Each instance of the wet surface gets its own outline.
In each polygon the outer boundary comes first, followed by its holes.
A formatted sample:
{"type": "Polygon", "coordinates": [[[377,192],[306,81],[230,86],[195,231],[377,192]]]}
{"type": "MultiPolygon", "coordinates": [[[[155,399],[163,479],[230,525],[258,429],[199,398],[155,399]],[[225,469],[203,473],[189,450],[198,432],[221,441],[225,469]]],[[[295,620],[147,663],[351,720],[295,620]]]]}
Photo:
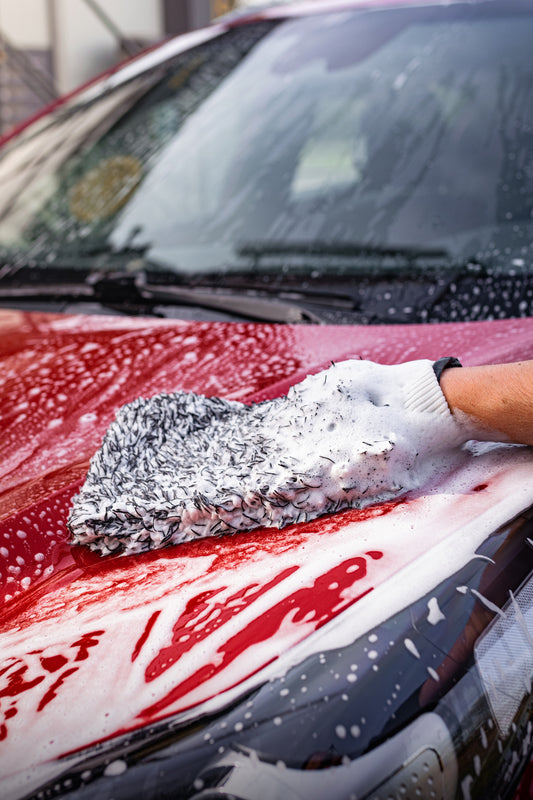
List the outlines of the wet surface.
{"type": "MultiPolygon", "coordinates": [[[[509,502],[511,485],[527,493],[528,461],[523,457],[483,462],[472,472],[459,473],[443,495],[444,482],[428,488],[430,499],[384,505],[275,530],[190,542],[164,551],[129,557],[104,558],[67,543],[66,521],[72,497],[84,479],[88,463],[117,408],[132,397],[181,388],[247,400],[281,395],[292,382],[332,361],[359,354],[386,362],[454,353],[466,364],[523,354],[528,340],[529,321],[489,323],[483,331],[464,325],[380,330],[253,326],[195,325],[13,314],[0,316],[3,332],[2,382],[6,401],[2,408],[3,471],[2,480],[3,519],[0,523],[0,570],[6,602],[0,621],[3,642],[0,649],[1,775],[26,768],[28,747],[35,764],[180,711],[187,714],[223,698],[287,656],[293,646],[306,643],[334,617],[357,602],[362,629],[374,623],[375,608],[367,602],[380,585],[426,553],[428,527],[434,544],[460,530],[465,552],[456,547],[452,558],[466,558],[472,547],[464,532],[479,517],[479,533],[496,523],[495,507],[509,502]],[[31,388],[38,389],[41,400],[31,404],[31,388]],[[491,520],[482,516],[491,507],[491,520]],[[79,714],[86,722],[80,731],[79,714]]],[[[380,598],[379,613],[390,611],[380,598]]]]}

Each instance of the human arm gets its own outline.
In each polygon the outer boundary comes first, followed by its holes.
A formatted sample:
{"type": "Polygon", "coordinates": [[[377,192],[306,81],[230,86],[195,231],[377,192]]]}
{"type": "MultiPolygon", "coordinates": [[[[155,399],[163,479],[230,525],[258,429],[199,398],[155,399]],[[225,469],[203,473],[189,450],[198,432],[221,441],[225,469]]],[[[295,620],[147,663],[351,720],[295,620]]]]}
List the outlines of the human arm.
{"type": "Polygon", "coordinates": [[[460,423],[466,414],[469,420],[475,420],[479,428],[480,438],[533,445],[533,360],[512,363],[447,369],[441,374],[440,385],[453,414],[460,423]]]}

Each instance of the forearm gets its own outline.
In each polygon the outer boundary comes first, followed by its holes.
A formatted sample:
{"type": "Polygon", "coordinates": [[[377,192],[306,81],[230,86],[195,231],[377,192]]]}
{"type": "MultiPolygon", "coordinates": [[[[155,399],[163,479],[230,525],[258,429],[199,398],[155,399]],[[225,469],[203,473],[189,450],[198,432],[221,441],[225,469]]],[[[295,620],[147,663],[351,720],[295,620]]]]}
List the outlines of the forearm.
{"type": "Polygon", "coordinates": [[[480,430],[480,438],[514,442],[533,445],[533,360],[513,363],[485,366],[454,368],[447,369],[442,374],[440,384],[452,412],[460,421],[462,413],[475,420],[480,430]]]}

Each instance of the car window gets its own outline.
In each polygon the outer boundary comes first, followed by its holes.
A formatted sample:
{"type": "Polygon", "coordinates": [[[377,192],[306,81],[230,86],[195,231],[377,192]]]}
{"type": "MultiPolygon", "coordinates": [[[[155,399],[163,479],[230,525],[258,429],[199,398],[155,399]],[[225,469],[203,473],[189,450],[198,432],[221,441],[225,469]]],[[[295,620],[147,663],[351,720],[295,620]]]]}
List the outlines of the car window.
{"type": "MultiPolygon", "coordinates": [[[[139,248],[157,262],[180,273],[226,273],[243,269],[242,254],[250,244],[311,248],[316,245],[380,248],[438,248],[458,262],[475,260],[523,269],[531,260],[533,189],[533,14],[508,4],[475,5],[334,13],[238,26],[194,49],[79,108],[58,113],[48,126],[8,150],[0,162],[4,199],[0,209],[0,245],[51,261],[124,248],[139,248]]],[[[337,266],[332,260],[321,267],[334,273],[337,266]]],[[[361,268],[356,259],[347,271],[361,268]]]]}

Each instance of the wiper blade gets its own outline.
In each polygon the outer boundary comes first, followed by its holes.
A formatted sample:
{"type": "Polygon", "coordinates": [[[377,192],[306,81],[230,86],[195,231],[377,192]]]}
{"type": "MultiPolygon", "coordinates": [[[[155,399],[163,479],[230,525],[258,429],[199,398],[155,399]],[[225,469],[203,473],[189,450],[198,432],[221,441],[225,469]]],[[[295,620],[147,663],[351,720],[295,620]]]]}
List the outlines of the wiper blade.
{"type": "Polygon", "coordinates": [[[157,303],[171,305],[182,304],[236,314],[246,318],[277,323],[320,323],[324,321],[319,315],[292,300],[286,300],[233,289],[220,289],[216,287],[181,286],[174,283],[176,275],[153,269],[154,276],[165,277],[166,283],[151,283],[143,270],[112,269],[90,270],[77,268],[68,270],[65,263],[61,267],[35,264],[31,266],[19,265],[14,271],[6,268],[0,276],[0,300],[20,299],[60,299],[77,301],[90,299],[111,307],[117,307],[126,305],[152,307],[157,303]]]}
{"type": "Polygon", "coordinates": [[[57,261],[53,266],[49,264],[34,264],[18,265],[14,270],[9,270],[9,265],[0,270],[0,300],[20,299],[84,301],[89,300],[113,307],[137,302],[141,299],[136,288],[134,274],[124,269],[101,271],[82,266],[77,261],[75,268],[68,261],[59,266],[57,261]]]}
{"type": "Polygon", "coordinates": [[[218,287],[222,287],[229,292],[247,292],[248,296],[257,295],[274,298],[291,303],[322,306],[351,311],[356,308],[353,297],[347,290],[345,279],[338,287],[329,275],[327,285],[307,275],[303,281],[301,275],[257,273],[246,271],[237,271],[231,270],[223,274],[215,273],[211,276],[202,276],[202,282],[195,285],[205,288],[213,288],[206,286],[206,279],[216,282],[218,287]]]}
{"type": "Polygon", "coordinates": [[[45,298],[56,297],[94,297],[94,289],[86,280],[87,273],[80,271],[73,271],[65,273],[61,270],[23,265],[10,270],[9,265],[5,265],[0,271],[0,298],[24,298],[41,297],[45,298]]]}
{"type": "Polygon", "coordinates": [[[144,271],[135,275],[135,285],[140,295],[146,300],[175,304],[180,303],[237,314],[251,319],[277,323],[287,323],[291,324],[308,323],[320,324],[325,321],[311,310],[293,301],[285,300],[277,296],[264,295],[254,291],[233,290],[225,288],[206,286],[197,286],[189,287],[180,285],[151,282],[144,271]]]}
{"type": "Polygon", "coordinates": [[[450,254],[446,249],[420,246],[386,245],[376,245],[357,242],[330,242],[321,240],[312,242],[282,241],[249,242],[243,243],[236,248],[237,254],[242,257],[249,257],[257,264],[262,259],[275,256],[326,257],[338,257],[375,260],[388,259],[412,262],[419,260],[436,260],[440,263],[450,261],[450,254]]]}

